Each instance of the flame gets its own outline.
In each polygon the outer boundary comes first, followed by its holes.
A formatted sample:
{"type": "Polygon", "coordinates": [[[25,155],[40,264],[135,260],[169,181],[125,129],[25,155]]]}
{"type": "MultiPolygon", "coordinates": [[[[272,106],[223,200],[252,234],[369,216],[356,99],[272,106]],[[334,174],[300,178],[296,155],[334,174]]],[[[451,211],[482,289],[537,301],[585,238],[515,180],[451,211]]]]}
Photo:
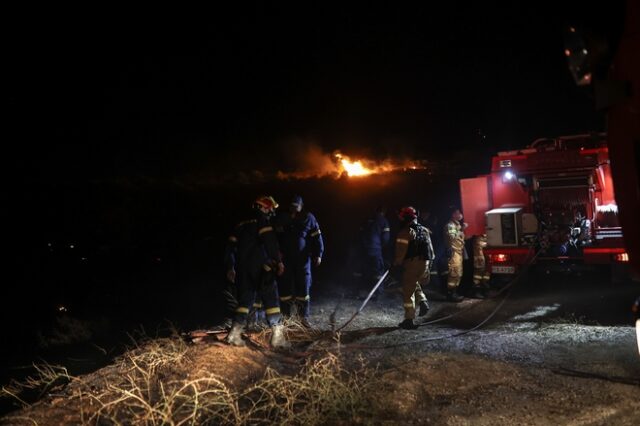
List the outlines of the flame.
{"type": "Polygon", "coordinates": [[[346,158],[338,153],[334,155],[339,160],[343,170],[349,177],[360,176],[364,176],[369,175],[375,172],[375,170],[370,169],[364,166],[360,160],[356,161],[351,161],[348,157],[346,158]]]}
{"type": "Polygon", "coordinates": [[[279,179],[302,179],[328,177],[338,178],[345,176],[352,178],[360,178],[368,176],[399,171],[418,170],[426,170],[429,163],[425,160],[392,159],[378,160],[369,159],[364,157],[351,157],[338,151],[329,154],[317,145],[311,144],[298,149],[293,155],[297,166],[297,170],[285,172],[279,170],[275,177],[279,179]]]}
{"type": "Polygon", "coordinates": [[[361,177],[376,174],[380,174],[399,171],[426,169],[426,163],[423,161],[394,161],[389,159],[379,162],[364,159],[354,160],[338,152],[333,155],[337,159],[338,171],[338,176],[345,174],[349,177],[361,177]]]}

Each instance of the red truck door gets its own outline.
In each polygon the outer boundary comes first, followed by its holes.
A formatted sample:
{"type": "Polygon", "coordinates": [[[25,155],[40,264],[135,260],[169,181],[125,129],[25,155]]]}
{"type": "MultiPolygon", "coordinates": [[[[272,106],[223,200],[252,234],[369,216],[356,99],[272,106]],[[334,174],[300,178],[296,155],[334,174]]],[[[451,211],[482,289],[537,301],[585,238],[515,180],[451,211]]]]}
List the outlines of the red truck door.
{"type": "Polygon", "coordinates": [[[485,233],[485,213],[492,208],[490,201],[490,176],[482,176],[460,180],[461,201],[461,206],[464,217],[464,221],[470,225],[465,232],[468,236],[475,235],[479,235],[485,233]]]}

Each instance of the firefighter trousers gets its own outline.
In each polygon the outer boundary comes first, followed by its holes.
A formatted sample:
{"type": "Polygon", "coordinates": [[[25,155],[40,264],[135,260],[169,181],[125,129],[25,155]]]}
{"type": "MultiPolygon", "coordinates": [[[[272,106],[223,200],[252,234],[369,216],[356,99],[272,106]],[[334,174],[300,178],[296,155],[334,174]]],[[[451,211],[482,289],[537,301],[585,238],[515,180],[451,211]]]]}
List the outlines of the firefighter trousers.
{"type": "Polygon", "coordinates": [[[428,261],[418,257],[410,259],[406,259],[402,264],[404,270],[402,278],[403,300],[403,304],[405,315],[405,319],[415,319],[415,308],[417,304],[427,300],[423,292],[419,280],[423,277],[428,266],[428,261]]]}
{"type": "Polygon", "coordinates": [[[425,261],[427,262],[424,274],[423,275],[420,279],[419,282],[422,289],[423,289],[430,284],[431,280],[431,262],[429,261],[425,261]]]}
{"type": "Polygon", "coordinates": [[[275,278],[275,274],[272,269],[265,266],[256,268],[246,269],[239,267],[239,272],[237,278],[237,283],[238,305],[235,312],[234,320],[242,325],[246,324],[250,310],[254,307],[254,303],[258,302],[265,311],[267,321],[271,326],[280,323],[281,316],[277,284],[275,278]]]}
{"type": "Polygon", "coordinates": [[[454,251],[448,261],[447,289],[452,290],[456,289],[460,284],[463,272],[463,253],[461,252],[454,251]]]}
{"type": "Polygon", "coordinates": [[[489,282],[490,278],[490,272],[487,268],[486,262],[484,256],[474,256],[474,263],[473,282],[474,286],[479,287],[487,286],[489,282]]]}
{"type": "Polygon", "coordinates": [[[285,254],[285,271],[282,277],[278,281],[278,286],[283,314],[288,317],[291,313],[291,307],[295,304],[298,309],[298,314],[304,318],[309,318],[310,314],[310,289],[312,280],[311,275],[311,260],[309,256],[293,256],[287,257],[285,254]]]}

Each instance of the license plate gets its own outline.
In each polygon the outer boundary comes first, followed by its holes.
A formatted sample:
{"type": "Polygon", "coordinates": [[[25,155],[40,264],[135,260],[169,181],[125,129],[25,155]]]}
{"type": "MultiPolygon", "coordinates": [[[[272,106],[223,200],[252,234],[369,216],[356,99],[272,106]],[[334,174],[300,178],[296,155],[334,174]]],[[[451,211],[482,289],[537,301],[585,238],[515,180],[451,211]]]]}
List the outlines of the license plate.
{"type": "Polygon", "coordinates": [[[492,266],[492,273],[501,274],[514,274],[515,272],[515,266],[492,266]]]}

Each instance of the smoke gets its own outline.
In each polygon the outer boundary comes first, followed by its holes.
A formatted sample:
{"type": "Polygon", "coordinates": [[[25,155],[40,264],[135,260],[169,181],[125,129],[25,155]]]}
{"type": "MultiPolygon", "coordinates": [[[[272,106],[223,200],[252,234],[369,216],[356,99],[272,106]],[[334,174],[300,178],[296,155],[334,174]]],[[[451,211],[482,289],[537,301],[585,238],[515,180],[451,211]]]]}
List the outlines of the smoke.
{"type": "Polygon", "coordinates": [[[318,178],[330,176],[330,177],[339,178],[343,172],[337,158],[333,155],[324,151],[320,146],[312,143],[295,143],[292,148],[287,148],[286,159],[293,164],[293,171],[283,171],[281,170],[277,172],[277,178],[282,179],[299,179],[318,178]]]}

